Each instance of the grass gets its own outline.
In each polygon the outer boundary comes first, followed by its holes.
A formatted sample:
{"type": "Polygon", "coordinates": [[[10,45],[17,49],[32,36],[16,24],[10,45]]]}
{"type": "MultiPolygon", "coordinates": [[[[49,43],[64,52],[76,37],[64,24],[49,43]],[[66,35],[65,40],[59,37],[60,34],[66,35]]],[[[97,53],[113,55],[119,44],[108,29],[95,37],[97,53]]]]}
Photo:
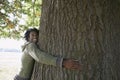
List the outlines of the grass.
{"type": "Polygon", "coordinates": [[[12,52],[8,53],[10,52],[5,53],[7,52],[3,53],[4,52],[0,53],[0,80],[13,80],[14,76],[16,75],[20,68],[20,63],[21,53],[10,53],[12,52]]]}

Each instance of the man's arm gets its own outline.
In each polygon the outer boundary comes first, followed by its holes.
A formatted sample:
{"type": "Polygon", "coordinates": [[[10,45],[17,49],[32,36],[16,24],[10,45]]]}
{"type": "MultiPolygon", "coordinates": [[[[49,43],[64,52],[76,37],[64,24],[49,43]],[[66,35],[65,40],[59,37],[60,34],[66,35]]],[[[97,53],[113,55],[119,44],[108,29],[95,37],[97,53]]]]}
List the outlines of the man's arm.
{"type": "Polygon", "coordinates": [[[28,44],[26,49],[31,56],[38,62],[49,65],[57,66],[62,67],[69,69],[76,70],[80,70],[81,66],[79,62],[79,61],[72,59],[67,59],[63,58],[65,59],[62,58],[53,56],[41,51],[37,46],[37,45],[33,43],[30,43],[28,44]]]}
{"type": "Polygon", "coordinates": [[[62,66],[62,62],[63,58],[55,57],[44,52],[39,49],[36,44],[32,43],[29,43],[26,47],[26,51],[38,62],[49,65],[58,66],[62,66]]]}

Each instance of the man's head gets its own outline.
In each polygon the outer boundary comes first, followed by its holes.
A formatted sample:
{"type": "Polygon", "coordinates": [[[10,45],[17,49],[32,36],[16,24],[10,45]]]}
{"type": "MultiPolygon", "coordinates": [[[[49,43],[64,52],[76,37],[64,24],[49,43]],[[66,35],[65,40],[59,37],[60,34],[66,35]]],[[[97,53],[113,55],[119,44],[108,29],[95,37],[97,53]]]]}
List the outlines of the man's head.
{"type": "Polygon", "coordinates": [[[39,30],[35,28],[31,28],[27,30],[24,35],[25,40],[29,42],[34,42],[35,44],[38,40],[39,30]]]}

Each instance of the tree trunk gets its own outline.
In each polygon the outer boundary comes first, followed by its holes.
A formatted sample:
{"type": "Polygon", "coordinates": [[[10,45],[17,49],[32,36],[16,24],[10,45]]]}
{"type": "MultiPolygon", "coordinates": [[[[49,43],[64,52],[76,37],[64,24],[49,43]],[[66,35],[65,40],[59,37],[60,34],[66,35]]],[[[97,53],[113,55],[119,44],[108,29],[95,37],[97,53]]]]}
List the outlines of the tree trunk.
{"type": "Polygon", "coordinates": [[[116,0],[43,0],[42,14],[40,28],[39,43],[39,47],[44,51],[54,56],[55,56],[78,59],[79,60],[82,65],[83,63],[82,71],[68,70],[68,69],[51,66],[38,63],[35,64],[34,72],[33,73],[32,80],[120,80],[120,28],[120,2],[116,0]]]}

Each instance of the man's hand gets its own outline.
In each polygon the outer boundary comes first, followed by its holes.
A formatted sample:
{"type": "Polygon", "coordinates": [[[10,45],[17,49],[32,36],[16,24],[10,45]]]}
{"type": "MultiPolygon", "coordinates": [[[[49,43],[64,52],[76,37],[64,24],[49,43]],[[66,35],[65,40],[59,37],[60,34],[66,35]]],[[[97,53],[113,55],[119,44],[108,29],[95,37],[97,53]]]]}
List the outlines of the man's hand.
{"type": "Polygon", "coordinates": [[[63,67],[68,69],[75,70],[81,70],[81,65],[78,60],[70,59],[63,59],[63,67]]]}

